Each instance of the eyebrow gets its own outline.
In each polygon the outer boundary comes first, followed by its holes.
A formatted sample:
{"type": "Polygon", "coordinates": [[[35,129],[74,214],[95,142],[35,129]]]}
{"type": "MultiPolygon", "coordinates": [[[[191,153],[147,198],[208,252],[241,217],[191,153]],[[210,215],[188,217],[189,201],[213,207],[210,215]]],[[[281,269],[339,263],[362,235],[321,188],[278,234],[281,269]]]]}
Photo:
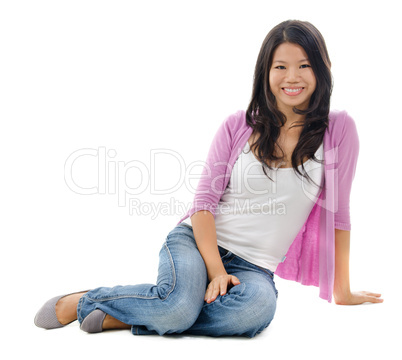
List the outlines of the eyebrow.
{"type": "MultiPolygon", "coordinates": [[[[274,61],[274,63],[287,63],[285,61],[281,60],[278,60],[274,61]]],[[[299,62],[303,62],[308,61],[310,60],[306,58],[306,59],[299,60],[299,62]]]]}

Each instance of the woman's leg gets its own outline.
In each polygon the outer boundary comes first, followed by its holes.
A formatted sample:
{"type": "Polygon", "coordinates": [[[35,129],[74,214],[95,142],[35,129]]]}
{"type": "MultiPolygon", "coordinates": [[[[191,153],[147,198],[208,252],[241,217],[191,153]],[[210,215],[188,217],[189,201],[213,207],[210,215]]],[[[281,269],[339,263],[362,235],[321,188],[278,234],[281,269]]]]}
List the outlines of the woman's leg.
{"type": "Polygon", "coordinates": [[[120,323],[131,325],[133,334],[158,334],[181,333],[190,327],[196,320],[202,308],[207,284],[207,275],[205,265],[196,245],[192,230],[186,226],[178,225],[170,232],[160,252],[160,259],[158,272],[157,285],[147,284],[124,286],[118,286],[111,288],[102,287],[90,291],[81,297],[77,307],[78,320],[81,324],[85,317],[97,308],[109,315],[104,322],[104,329],[109,322],[116,320],[120,323]]]}
{"type": "Polygon", "coordinates": [[[277,292],[273,278],[274,274],[267,269],[263,269],[247,262],[224,249],[220,248],[221,256],[227,272],[238,277],[241,283],[231,288],[226,295],[217,297],[215,301],[209,304],[205,303],[197,320],[191,328],[185,331],[186,334],[218,336],[240,336],[253,337],[266,328],[271,322],[274,316],[276,310],[277,292]]]}

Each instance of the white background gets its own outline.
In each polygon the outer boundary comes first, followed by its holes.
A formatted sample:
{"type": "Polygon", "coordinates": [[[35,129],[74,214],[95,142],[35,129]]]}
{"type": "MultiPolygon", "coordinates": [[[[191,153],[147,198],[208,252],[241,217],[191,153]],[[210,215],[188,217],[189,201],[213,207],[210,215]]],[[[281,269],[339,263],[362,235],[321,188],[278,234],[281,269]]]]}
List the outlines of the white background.
{"type": "MultiPolygon", "coordinates": [[[[1,220],[1,276],[2,352],[12,359],[33,355],[42,359],[123,358],[153,355],[169,359],[212,358],[257,356],[277,359],[394,358],[400,336],[400,302],[401,198],[400,183],[401,79],[400,24],[396,1],[193,1],[71,1],[1,1],[0,12],[1,220]],[[319,298],[317,288],[275,278],[279,294],[276,317],[267,330],[252,340],[231,338],[132,336],[129,331],[115,331],[92,335],[80,331],[76,323],[59,330],[45,331],[34,326],[33,319],[36,312],[47,299],[56,295],[102,286],[155,282],[159,250],[166,236],[184,214],[130,215],[128,206],[119,206],[117,193],[82,195],[70,190],[65,181],[64,165],[69,156],[77,150],[104,148],[116,157],[106,159],[110,167],[139,160],[149,167],[151,149],[167,149],[179,153],[187,164],[205,160],[213,135],[224,118],[240,109],[246,109],[250,99],[254,66],[262,41],[273,26],[287,18],[311,21],[325,37],[333,66],[334,86],[332,109],[347,109],[355,120],[360,138],[360,155],[351,198],[351,289],[383,293],[384,304],[338,307],[319,298]]],[[[167,157],[158,162],[152,174],[158,188],[167,189],[176,183],[181,169],[172,158],[167,157]]],[[[97,186],[98,176],[96,158],[87,156],[75,161],[73,175],[75,181],[85,187],[97,186]]],[[[194,193],[183,184],[177,190],[167,195],[153,195],[149,185],[140,195],[127,195],[146,203],[167,203],[171,197],[184,204],[191,203],[194,193]]],[[[126,173],[127,184],[135,188],[138,175],[134,170],[126,173]]],[[[113,185],[113,177],[110,173],[105,179],[113,185]]]]}

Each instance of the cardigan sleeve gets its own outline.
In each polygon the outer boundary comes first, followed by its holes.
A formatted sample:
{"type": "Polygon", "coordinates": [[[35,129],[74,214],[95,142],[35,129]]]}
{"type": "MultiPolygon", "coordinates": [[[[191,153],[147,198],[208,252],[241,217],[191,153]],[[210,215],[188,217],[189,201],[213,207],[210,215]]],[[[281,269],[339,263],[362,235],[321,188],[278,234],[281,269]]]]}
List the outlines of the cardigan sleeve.
{"type": "Polygon", "coordinates": [[[232,150],[232,139],[234,118],[237,114],[233,114],[224,120],[218,129],[212,141],[197,187],[192,206],[188,213],[189,217],[201,210],[207,210],[212,213],[215,219],[216,208],[227,184],[226,178],[230,177],[231,171],[227,171],[232,150]]]}
{"type": "Polygon", "coordinates": [[[341,132],[337,150],[337,180],[335,192],[337,193],[337,210],[334,215],[335,219],[334,225],[336,229],[351,231],[350,213],[350,197],[353,179],[355,175],[359,152],[359,139],[355,122],[351,116],[344,111],[344,125],[341,132]]]}

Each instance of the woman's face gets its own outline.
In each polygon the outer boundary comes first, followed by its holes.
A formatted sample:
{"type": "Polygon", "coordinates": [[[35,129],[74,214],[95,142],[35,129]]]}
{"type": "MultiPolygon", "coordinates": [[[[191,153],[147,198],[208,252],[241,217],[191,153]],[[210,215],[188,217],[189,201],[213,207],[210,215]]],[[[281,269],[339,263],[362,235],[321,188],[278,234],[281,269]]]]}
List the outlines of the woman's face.
{"type": "Polygon", "coordinates": [[[303,48],[297,44],[289,43],[283,43],[278,46],[274,52],[269,75],[269,81],[271,90],[276,99],[278,109],[284,114],[293,113],[293,107],[303,110],[307,108],[311,97],[316,87],[316,79],[307,56],[303,48]]]}

